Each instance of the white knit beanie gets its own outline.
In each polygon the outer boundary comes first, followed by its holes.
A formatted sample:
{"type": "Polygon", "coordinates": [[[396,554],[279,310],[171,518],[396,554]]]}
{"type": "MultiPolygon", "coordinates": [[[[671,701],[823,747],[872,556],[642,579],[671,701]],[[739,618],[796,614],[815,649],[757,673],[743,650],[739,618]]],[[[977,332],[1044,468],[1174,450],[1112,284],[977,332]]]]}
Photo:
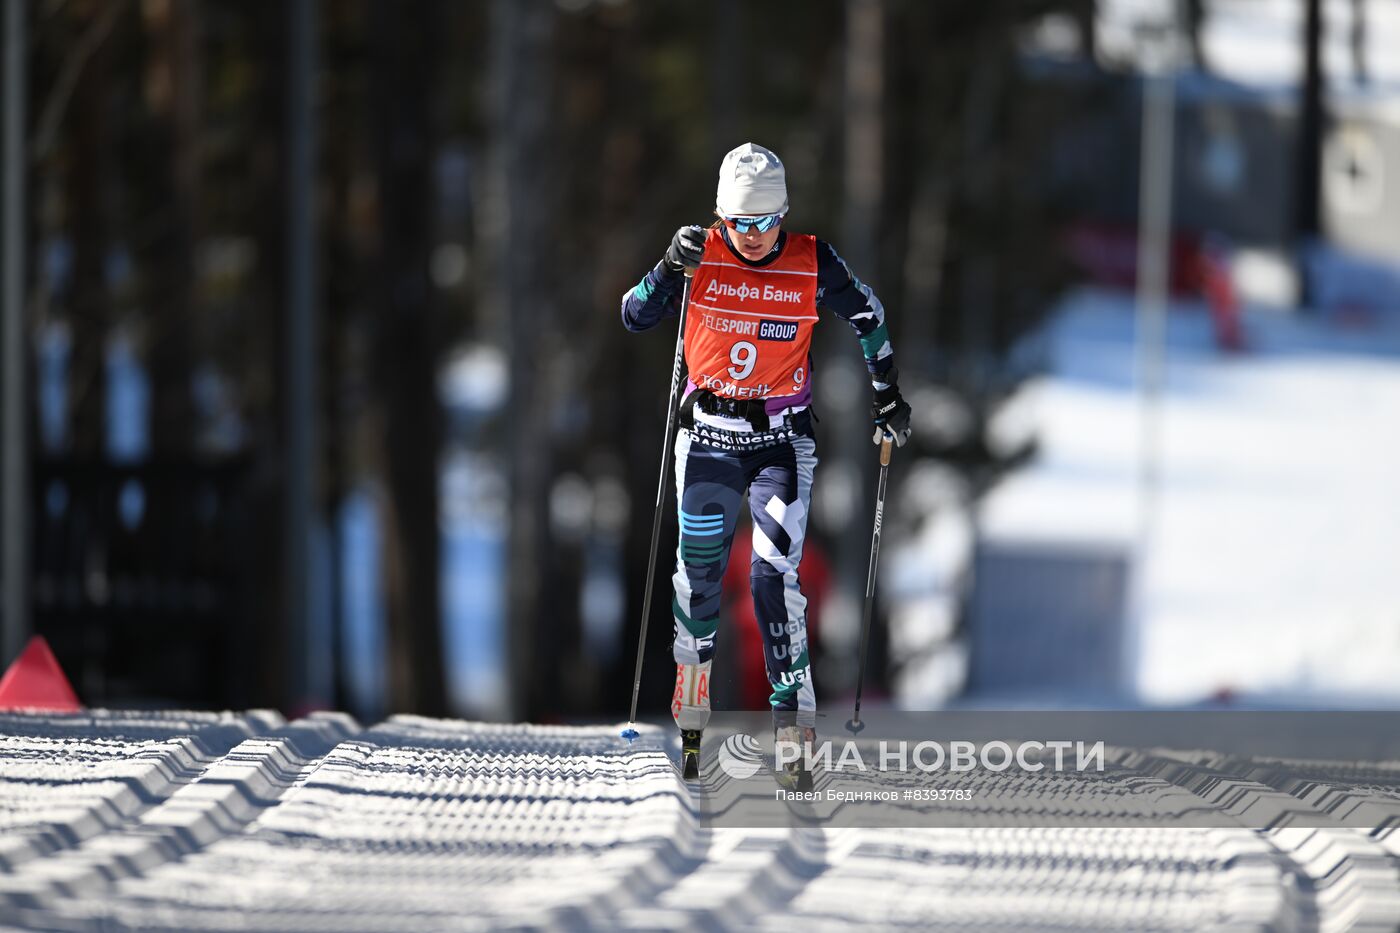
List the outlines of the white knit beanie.
{"type": "Polygon", "coordinates": [[[789,209],[783,164],[771,150],[753,143],[745,143],[730,151],[724,158],[720,167],[716,203],[718,213],[728,216],[755,216],[771,214],[785,214],[789,209]]]}

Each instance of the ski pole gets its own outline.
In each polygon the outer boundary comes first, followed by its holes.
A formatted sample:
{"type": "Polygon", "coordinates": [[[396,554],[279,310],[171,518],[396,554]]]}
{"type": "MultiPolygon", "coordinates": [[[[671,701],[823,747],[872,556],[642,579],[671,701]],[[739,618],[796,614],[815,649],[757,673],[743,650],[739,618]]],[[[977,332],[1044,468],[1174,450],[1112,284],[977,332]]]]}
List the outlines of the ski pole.
{"type": "Polygon", "coordinates": [[[860,705],[867,659],[869,633],[873,611],[876,574],[882,529],[882,520],[892,448],[892,436],[887,432],[880,444],[880,468],[868,571],[860,646],[858,675],[853,718],[847,724],[847,728],[856,734],[864,727],[860,720],[860,705]]]}
{"type": "Polygon", "coordinates": [[[630,743],[640,736],[635,727],[636,715],[643,665],[645,644],[655,575],[662,511],[672,454],[671,450],[678,413],[678,402],[684,354],[684,336],[687,316],[689,289],[693,270],[686,268],[684,277],[679,324],[674,357],[666,425],[656,497],[648,565],[628,725],[620,734],[630,743]]]}

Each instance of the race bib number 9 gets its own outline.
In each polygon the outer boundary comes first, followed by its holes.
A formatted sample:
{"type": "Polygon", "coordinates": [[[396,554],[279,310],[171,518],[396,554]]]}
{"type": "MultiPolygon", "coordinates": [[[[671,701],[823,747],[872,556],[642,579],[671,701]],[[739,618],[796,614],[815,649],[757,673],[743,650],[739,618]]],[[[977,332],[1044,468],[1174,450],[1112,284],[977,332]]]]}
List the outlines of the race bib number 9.
{"type": "Polygon", "coordinates": [[[687,367],[695,384],[718,395],[733,398],[757,398],[793,394],[804,390],[812,327],[816,320],[816,241],[810,236],[789,233],[777,259],[764,267],[752,267],[735,258],[717,230],[710,231],[700,267],[692,280],[685,338],[687,367]]]}

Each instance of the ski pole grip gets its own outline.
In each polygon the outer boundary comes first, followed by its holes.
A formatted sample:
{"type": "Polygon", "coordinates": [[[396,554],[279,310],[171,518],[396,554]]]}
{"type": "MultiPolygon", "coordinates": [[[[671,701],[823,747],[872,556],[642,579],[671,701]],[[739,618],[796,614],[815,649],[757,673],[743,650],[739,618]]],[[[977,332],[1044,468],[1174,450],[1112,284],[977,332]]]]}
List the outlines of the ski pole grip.
{"type": "Polygon", "coordinates": [[[880,465],[885,468],[890,464],[892,448],[892,437],[886,433],[881,442],[880,449],[880,465]]]}

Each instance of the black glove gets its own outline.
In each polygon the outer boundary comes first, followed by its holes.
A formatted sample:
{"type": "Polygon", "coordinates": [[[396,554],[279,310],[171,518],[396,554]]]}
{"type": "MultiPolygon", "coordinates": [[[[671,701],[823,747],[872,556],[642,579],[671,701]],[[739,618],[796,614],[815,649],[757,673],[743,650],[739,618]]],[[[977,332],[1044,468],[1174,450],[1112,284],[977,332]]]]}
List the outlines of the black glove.
{"type": "Polygon", "coordinates": [[[668,269],[674,272],[679,272],[685,268],[696,269],[700,264],[706,237],[706,231],[698,225],[681,226],[676,232],[666,252],[663,260],[668,269]]]}
{"type": "Polygon", "coordinates": [[[883,389],[876,390],[871,412],[875,425],[872,441],[878,445],[888,433],[898,447],[902,447],[907,442],[912,430],[910,422],[911,408],[902,398],[897,386],[892,382],[883,389]]]}

